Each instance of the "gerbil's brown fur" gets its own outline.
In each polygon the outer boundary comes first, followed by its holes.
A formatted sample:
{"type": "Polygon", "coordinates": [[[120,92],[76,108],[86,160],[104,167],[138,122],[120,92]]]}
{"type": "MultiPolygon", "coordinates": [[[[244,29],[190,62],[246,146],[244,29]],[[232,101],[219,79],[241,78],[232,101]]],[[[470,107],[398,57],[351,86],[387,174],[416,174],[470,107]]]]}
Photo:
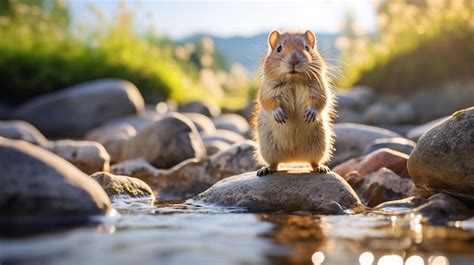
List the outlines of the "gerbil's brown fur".
{"type": "Polygon", "coordinates": [[[309,162],[315,171],[324,172],[330,170],[323,165],[330,159],[332,153],[333,133],[331,117],[333,113],[333,96],[329,87],[326,75],[326,65],[316,48],[314,35],[311,31],[292,33],[288,32],[280,33],[274,30],[269,36],[269,51],[262,64],[262,70],[261,82],[257,97],[253,121],[255,138],[259,145],[259,155],[269,166],[258,171],[257,175],[265,175],[277,170],[278,164],[288,162],[309,162]]]}

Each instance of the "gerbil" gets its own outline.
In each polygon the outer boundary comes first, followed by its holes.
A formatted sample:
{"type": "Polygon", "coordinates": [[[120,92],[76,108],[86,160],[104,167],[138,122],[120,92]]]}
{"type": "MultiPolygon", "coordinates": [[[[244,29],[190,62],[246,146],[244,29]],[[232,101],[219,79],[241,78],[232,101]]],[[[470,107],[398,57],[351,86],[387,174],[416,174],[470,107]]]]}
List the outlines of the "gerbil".
{"type": "Polygon", "coordinates": [[[333,107],[333,96],[329,87],[326,75],[326,64],[316,48],[316,40],[314,34],[309,30],[305,32],[271,32],[268,39],[269,51],[263,61],[261,83],[257,96],[257,101],[253,120],[256,141],[259,145],[259,156],[269,165],[257,171],[258,176],[266,175],[276,171],[279,163],[294,162],[309,162],[315,172],[326,173],[330,171],[324,164],[330,159],[332,153],[333,137],[332,121],[333,107]]]}

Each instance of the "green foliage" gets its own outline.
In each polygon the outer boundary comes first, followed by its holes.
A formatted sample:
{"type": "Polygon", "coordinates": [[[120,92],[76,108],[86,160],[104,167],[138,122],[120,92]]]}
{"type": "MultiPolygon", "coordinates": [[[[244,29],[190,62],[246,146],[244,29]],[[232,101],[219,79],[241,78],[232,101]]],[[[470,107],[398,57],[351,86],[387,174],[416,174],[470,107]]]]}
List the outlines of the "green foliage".
{"type": "Polygon", "coordinates": [[[473,73],[472,63],[474,59],[474,26],[473,15],[474,7],[471,0],[437,0],[417,1],[395,0],[383,2],[378,8],[378,35],[371,36],[361,31],[351,23],[346,28],[345,36],[337,41],[337,45],[342,51],[342,59],[346,65],[341,79],[336,82],[341,87],[349,87],[359,84],[367,85],[384,92],[399,93],[409,93],[417,89],[425,89],[446,81],[472,77],[473,73]]]}
{"type": "MultiPolygon", "coordinates": [[[[23,0],[11,0],[9,4],[1,7],[0,26],[0,76],[2,82],[2,100],[14,103],[20,103],[32,97],[94,79],[114,77],[129,80],[137,86],[148,101],[155,101],[171,98],[179,102],[200,99],[214,100],[220,103],[225,103],[226,97],[220,98],[208,91],[200,80],[200,72],[203,65],[175,58],[177,46],[168,39],[157,37],[150,32],[140,36],[132,30],[133,15],[123,7],[115,23],[111,24],[105,22],[100,10],[92,10],[96,15],[99,24],[97,29],[71,28],[66,7],[57,1],[23,0]]],[[[207,53],[213,58],[213,49],[207,53]]],[[[213,66],[212,59],[209,66],[213,66]]]]}

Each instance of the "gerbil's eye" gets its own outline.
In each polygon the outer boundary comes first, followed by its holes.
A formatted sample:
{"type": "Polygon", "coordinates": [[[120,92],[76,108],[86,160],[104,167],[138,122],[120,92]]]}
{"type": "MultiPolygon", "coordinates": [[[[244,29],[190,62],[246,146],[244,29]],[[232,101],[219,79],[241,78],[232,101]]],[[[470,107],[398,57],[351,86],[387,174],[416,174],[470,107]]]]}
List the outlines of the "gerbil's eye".
{"type": "Polygon", "coordinates": [[[309,46],[305,45],[305,50],[309,52],[309,46]]]}
{"type": "Polygon", "coordinates": [[[277,47],[277,51],[278,53],[282,51],[282,45],[280,45],[277,47]]]}

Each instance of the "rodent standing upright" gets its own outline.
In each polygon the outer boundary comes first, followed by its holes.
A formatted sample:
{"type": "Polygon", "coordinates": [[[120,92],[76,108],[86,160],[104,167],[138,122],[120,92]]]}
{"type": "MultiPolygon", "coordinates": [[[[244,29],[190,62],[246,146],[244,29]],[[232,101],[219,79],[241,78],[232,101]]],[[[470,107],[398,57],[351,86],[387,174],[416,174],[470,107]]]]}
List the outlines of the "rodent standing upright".
{"type": "Polygon", "coordinates": [[[269,49],[267,56],[263,59],[261,82],[257,97],[253,123],[256,141],[259,145],[259,153],[262,158],[268,165],[256,172],[259,177],[276,171],[279,163],[296,162],[309,162],[315,172],[326,173],[330,171],[328,167],[324,165],[330,158],[332,153],[333,138],[332,119],[334,98],[329,87],[325,62],[317,50],[315,36],[310,30],[304,32],[284,32],[272,31],[268,37],[269,49]]]}

